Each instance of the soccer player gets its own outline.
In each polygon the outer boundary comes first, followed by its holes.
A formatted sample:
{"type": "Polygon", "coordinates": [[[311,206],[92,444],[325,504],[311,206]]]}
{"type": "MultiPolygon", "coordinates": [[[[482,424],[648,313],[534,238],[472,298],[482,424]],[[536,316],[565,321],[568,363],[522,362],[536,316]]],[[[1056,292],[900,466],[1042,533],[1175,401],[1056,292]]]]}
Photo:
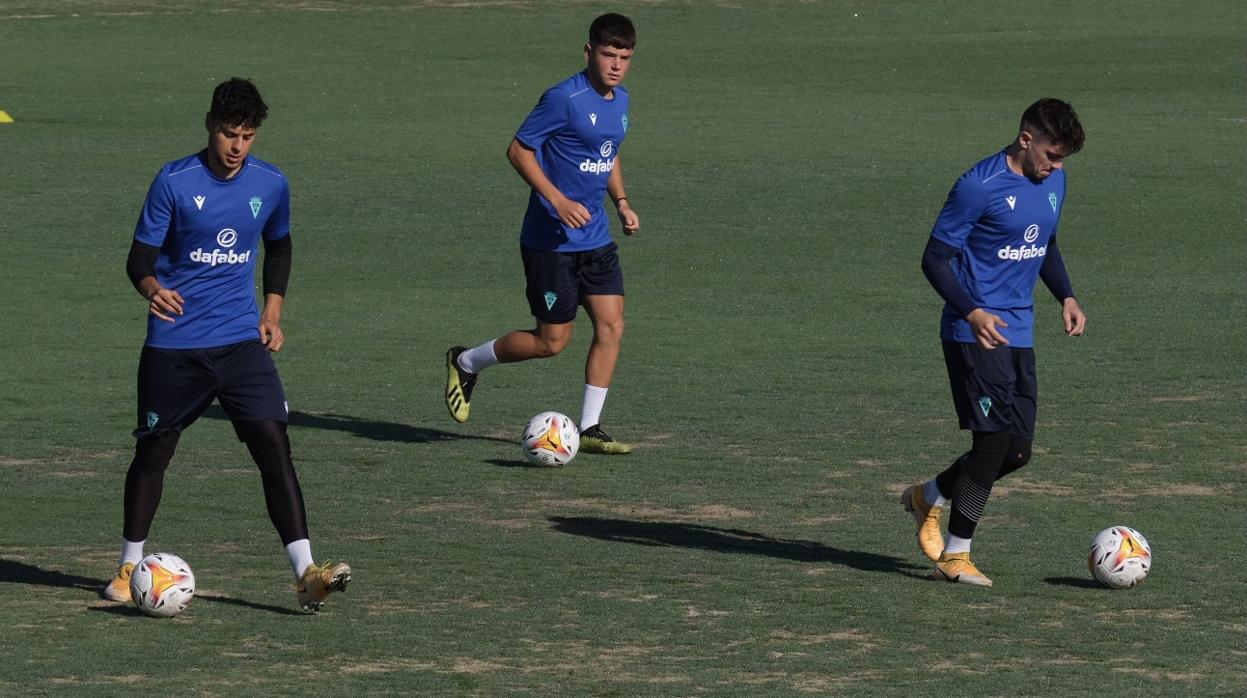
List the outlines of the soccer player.
{"type": "Polygon", "coordinates": [[[905,489],[900,501],[917,523],[920,549],[935,562],[934,576],[952,582],[989,586],[993,583],[970,559],[971,540],[995,481],[1028,464],[1036,419],[1037,389],[1033,334],[1033,289],[1040,278],[1061,305],[1065,332],[1070,336],[1083,335],[1087,320],[1074,294],[1057,242],[1056,232],[1066,193],[1064,160],[1081,149],[1086,136],[1076,114],[1067,102],[1046,97],[1029,106],[1023,113],[1017,138],[1009,147],[978,162],[957,180],[934,226],[921,262],[925,276],[945,302],[941,323],[943,351],[960,429],[972,431],[971,449],[931,480],[905,489]],[[951,501],[947,542],[941,532],[941,514],[951,501]]]}
{"type": "Polygon", "coordinates": [[[125,481],[123,535],[119,570],[101,594],[109,601],[130,600],[129,578],[142,553],[162,492],[163,476],[182,433],[217,399],[260,470],[267,509],[293,567],[298,604],[306,610],[317,611],[331,591],[344,591],[352,573],[347,564],[314,564],[302,496],[294,469],[287,434],[288,411],[282,384],[270,354],[281,349],[285,339],[280,322],[291,264],[288,181],[278,167],[249,154],[268,109],[256,87],[248,80],[233,78],[216,87],[206,119],[208,146],[197,153],[165,164],[154,178],[138,221],[126,268],[129,279],[148,303],[148,335],[139,360],[136,450],[125,481]],[[265,247],[263,268],[264,310],[258,312],[254,284],[255,261],[261,239],[265,247]]]}
{"type": "Polygon", "coordinates": [[[624,295],[623,276],[604,207],[604,195],[609,195],[627,236],[637,232],[640,223],[626,196],[619,150],[628,129],[629,94],[621,84],[630,67],[636,41],[635,27],[626,16],[610,13],[594,19],[584,48],[587,68],[547,90],[519,128],[506,154],[531,191],[520,237],[521,256],[526,276],[526,296],[537,327],[510,333],[470,349],[456,345],[447,352],[446,404],[456,422],[468,420],[473,389],[481,372],[492,365],[555,356],[568,345],[578,305],[583,305],[593,325],[593,337],[586,362],[584,396],[580,422],[580,450],[586,452],[619,455],[631,453],[631,447],[606,435],[599,422],[619,354],[624,327],[624,295]]]}

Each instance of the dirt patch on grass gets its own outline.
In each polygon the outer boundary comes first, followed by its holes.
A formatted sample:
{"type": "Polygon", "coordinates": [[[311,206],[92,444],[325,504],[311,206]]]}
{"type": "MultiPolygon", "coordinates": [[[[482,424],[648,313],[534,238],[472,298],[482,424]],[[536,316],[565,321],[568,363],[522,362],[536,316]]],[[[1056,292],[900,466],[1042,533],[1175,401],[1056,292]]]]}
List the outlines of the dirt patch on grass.
{"type": "Polygon", "coordinates": [[[830,515],[806,517],[795,520],[797,524],[805,526],[815,527],[842,522],[848,519],[846,515],[830,515]]]}
{"type": "Polygon", "coordinates": [[[1119,673],[1143,676],[1154,679],[1164,679],[1187,683],[1199,681],[1203,680],[1207,678],[1207,674],[1195,672],[1160,672],[1145,668],[1127,667],[1113,667],[1112,672],[1119,673]]]}
{"type": "Polygon", "coordinates": [[[794,643],[801,646],[811,646],[832,643],[848,643],[854,645],[858,651],[866,652],[876,649],[880,644],[877,638],[864,633],[857,629],[850,629],[823,634],[800,634],[785,630],[774,630],[768,636],[773,639],[794,643]]]}
{"type": "Polygon", "coordinates": [[[1164,497],[1180,496],[1195,497],[1207,497],[1230,496],[1235,492],[1235,486],[1231,483],[1224,483],[1214,486],[1183,483],[1159,483],[1150,485],[1132,485],[1127,487],[1106,489],[1101,493],[1101,497],[1112,497],[1120,499],[1130,499],[1147,496],[1164,497]]]}
{"type": "Polygon", "coordinates": [[[348,675],[361,674],[379,674],[395,672],[428,671],[436,669],[437,665],[432,662],[425,662],[402,657],[385,660],[378,660],[367,662],[360,662],[345,664],[339,667],[340,672],[348,675]]]}
{"type": "Polygon", "coordinates": [[[1027,494],[1062,498],[1072,496],[1078,492],[1077,488],[1050,482],[1007,479],[1003,481],[1008,484],[996,484],[992,490],[992,497],[1007,497],[1013,494],[1027,494]]]}

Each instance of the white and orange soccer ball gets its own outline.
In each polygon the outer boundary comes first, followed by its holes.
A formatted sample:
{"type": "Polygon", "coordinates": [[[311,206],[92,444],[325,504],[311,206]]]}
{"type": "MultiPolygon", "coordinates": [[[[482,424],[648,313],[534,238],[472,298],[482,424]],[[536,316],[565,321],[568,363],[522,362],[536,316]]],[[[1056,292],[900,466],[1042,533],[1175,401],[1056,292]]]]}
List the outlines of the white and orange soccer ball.
{"type": "Polygon", "coordinates": [[[138,608],[148,615],[159,617],[172,617],[184,610],[192,600],[195,590],[195,578],[189,565],[180,557],[167,553],[154,553],[145,557],[135,566],[130,579],[131,598],[138,608]]]}
{"type": "Polygon", "coordinates": [[[534,464],[545,466],[562,466],[570,462],[575,456],[578,450],[580,441],[579,432],[574,422],[566,416],[557,412],[548,411],[537,415],[530,420],[524,430],[522,440],[522,449],[527,459],[534,464]]]}
{"type": "Polygon", "coordinates": [[[1152,554],[1150,546],[1145,537],[1134,529],[1124,526],[1113,526],[1098,533],[1092,541],[1088,561],[1089,570],[1098,581],[1111,588],[1118,589],[1136,586],[1146,578],[1152,566],[1152,554]]]}

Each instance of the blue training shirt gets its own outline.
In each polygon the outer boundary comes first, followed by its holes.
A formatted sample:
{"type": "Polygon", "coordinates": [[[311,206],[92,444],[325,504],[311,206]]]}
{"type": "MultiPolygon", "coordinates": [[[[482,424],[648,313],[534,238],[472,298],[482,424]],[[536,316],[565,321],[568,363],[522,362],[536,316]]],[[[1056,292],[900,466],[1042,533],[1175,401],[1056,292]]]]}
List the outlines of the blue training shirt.
{"type": "MultiPolygon", "coordinates": [[[[961,251],[952,266],[960,282],[973,298],[977,306],[1001,317],[1009,326],[998,329],[1012,347],[1033,348],[1034,290],[1050,239],[1056,232],[1066,190],[1065,171],[1056,170],[1040,183],[1009,170],[1005,149],[980,161],[958,179],[937,219],[931,236],[961,251]]],[[[969,323],[946,303],[941,320],[941,339],[969,343],[975,342],[969,323]]]]}
{"type": "Polygon", "coordinates": [[[515,137],[520,143],[534,150],[542,171],[565,196],[584,205],[592,216],[590,222],[577,230],[561,223],[553,206],[535,191],[531,191],[520,239],[522,246],[545,251],[572,252],[596,249],[612,242],[609,220],[604,207],[604,194],[621,144],[627,132],[629,98],[627,90],[620,86],[613,89],[613,98],[608,100],[595,91],[585,73],[581,72],[548,89],[520,127],[515,137]]]}
{"type": "Polygon", "coordinates": [[[238,173],[228,181],[218,177],[208,168],[206,151],[164,164],[152,183],[134,232],[135,241],[160,248],[156,264],[156,277],[161,285],[182,294],[184,314],[171,323],[149,315],[146,345],[158,348],[185,349],[216,347],[259,338],[259,316],[255,288],[255,267],[261,237],[274,241],[289,234],[289,186],[280,168],[250,155],[238,173]]]}

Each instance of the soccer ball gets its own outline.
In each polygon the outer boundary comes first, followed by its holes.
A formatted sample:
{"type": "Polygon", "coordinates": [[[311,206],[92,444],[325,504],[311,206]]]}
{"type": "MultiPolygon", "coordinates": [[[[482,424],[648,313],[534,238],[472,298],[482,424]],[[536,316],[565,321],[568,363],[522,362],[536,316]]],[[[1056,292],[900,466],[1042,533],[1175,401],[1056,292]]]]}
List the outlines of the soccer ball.
{"type": "Polygon", "coordinates": [[[1150,546],[1144,536],[1134,529],[1124,526],[1113,526],[1098,533],[1092,541],[1088,561],[1089,570],[1096,579],[1106,586],[1116,589],[1132,587],[1142,582],[1146,577],[1151,567],[1152,557],[1150,546]]]}
{"type": "Polygon", "coordinates": [[[178,556],[167,553],[154,553],[143,558],[134,568],[130,579],[131,598],[138,608],[148,615],[159,617],[172,617],[184,610],[191,601],[195,590],[195,578],[188,564],[178,556]]]}
{"type": "Polygon", "coordinates": [[[522,449],[527,459],[535,465],[548,466],[563,466],[574,458],[578,450],[580,439],[578,430],[573,421],[561,413],[549,411],[537,415],[530,420],[524,430],[522,440],[522,449]]]}

